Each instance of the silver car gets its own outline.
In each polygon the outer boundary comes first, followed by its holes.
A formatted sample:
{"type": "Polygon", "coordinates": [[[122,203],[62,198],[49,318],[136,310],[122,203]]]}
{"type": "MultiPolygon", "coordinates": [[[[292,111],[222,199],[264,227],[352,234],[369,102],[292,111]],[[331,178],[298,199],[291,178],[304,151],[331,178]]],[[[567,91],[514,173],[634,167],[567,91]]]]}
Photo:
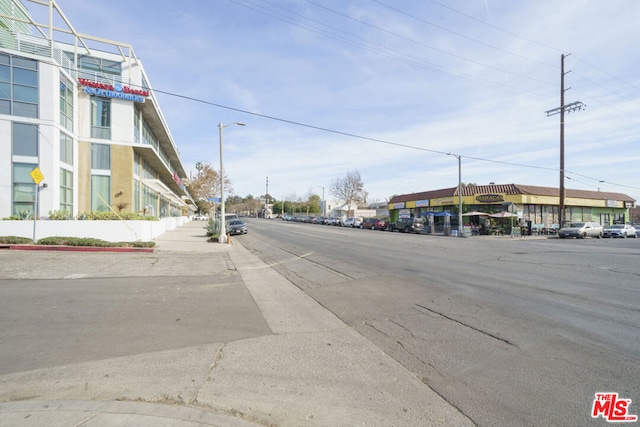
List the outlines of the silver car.
{"type": "Polygon", "coordinates": [[[565,227],[561,228],[558,232],[558,236],[561,238],[570,237],[580,238],[593,237],[601,238],[603,235],[603,227],[599,224],[592,222],[574,222],[565,227]]]}
{"type": "Polygon", "coordinates": [[[628,224],[616,224],[605,227],[603,233],[603,237],[622,238],[632,237],[635,238],[637,237],[636,230],[634,227],[628,224]]]}

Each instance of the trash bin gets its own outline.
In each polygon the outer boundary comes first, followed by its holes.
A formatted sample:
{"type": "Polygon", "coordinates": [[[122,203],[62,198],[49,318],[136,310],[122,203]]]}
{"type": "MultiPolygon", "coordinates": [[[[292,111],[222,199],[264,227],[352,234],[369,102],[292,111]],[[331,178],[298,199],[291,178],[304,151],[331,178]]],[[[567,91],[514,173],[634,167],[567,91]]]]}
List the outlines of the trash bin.
{"type": "Polygon", "coordinates": [[[458,235],[458,230],[452,230],[451,232],[451,236],[453,237],[457,237],[458,235]]]}

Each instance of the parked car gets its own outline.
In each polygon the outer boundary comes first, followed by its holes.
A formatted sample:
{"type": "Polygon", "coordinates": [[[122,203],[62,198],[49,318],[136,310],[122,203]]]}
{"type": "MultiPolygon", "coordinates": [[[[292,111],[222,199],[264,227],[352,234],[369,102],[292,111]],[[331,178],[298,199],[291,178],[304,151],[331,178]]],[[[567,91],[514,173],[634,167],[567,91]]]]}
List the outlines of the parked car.
{"type": "Polygon", "coordinates": [[[348,217],[342,224],[342,226],[347,227],[355,228],[359,228],[361,223],[364,221],[361,217],[348,217]]]}
{"type": "Polygon", "coordinates": [[[239,219],[233,219],[229,221],[229,227],[227,231],[229,234],[234,235],[243,234],[247,234],[248,231],[246,223],[239,219]]]}
{"type": "Polygon", "coordinates": [[[377,230],[386,230],[387,226],[387,225],[386,221],[376,218],[369,218],[364,220],[360,226],[360,228],[366,229],[377,230]]]}
{"type": "Polygon", "coordinates": [[[199,215],[194,217],[194,220],[207,221],[208,221],[209,217],[205,215],[199,215]]]}
{"type": "Polygon", "coordinates": [[[424,218],[418,217],[411,218],[399,218],[397,222],[388,224],[387,230],[392,232],[396,231],[408,233],[421,233],[424,229],[424,225],[425,221],[424,218]]]}
{"type": "Polygon", "coordinates": [[[574,222],[565,227],[561,228],[558,232],[558,236],[561,238],[570,237],[581,238],[590,237],[594,237],[601,238],[603,235],[603,227],[599,224],[592,222],[574,222]]]}
{"type": "Polygon", "coordinates": [[[635,238],[637,237],[637,233],[636,229],[632,226],[628,224],[616,224],[605,227],[603,231],[603,237],[609,237],[614,238],[618,237],[623,238],[631,237],[635,238]]]}

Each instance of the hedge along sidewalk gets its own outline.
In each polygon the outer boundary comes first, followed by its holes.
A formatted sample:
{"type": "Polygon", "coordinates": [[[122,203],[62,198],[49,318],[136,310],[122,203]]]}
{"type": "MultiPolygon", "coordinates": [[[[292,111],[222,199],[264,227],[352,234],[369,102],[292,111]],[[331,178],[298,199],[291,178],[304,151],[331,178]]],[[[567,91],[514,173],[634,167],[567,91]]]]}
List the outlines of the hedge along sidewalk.
{"type": "Polygon", "coordinates": [[[13,236],[7,236],[5,237],[0,237],[0,248],[14,250],[40,250],[63,251],[76,251],[99,252],[111,251],[112,252],[154,252],[155,242],[108,242],[100,239],[54,236],[41,239],[34,243],[31,239],[13,236]]]}

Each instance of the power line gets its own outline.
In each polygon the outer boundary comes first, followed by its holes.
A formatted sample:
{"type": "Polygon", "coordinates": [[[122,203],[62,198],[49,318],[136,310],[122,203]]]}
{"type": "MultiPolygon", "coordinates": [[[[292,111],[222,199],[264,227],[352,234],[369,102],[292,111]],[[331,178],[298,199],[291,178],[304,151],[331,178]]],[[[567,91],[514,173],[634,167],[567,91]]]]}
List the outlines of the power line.
{"type": "MultiPolygon", "coordinates": [[[[559,168],[504,161],[461,154],[453,153],[449,151],[442,151],[379,139],[356,134],[301,122],[250,111],[236,107],[232,107],[209,101],[193,97],[165,91],[157,89],[150,89],[155,92],[195,102],[252,116],[306,128],[343,136],[387,145],[426,152],[435,154],[460,156],[461,158],[495,164],[541,170],[552,171],[559,172],[559,168]]],[[[578,173],[574,171],[567,170],[565,172],[601,183],[632,189],[636,189],[640,190],[640,187],[636,187],[612,182],[592,177],[578,173]]]]}

